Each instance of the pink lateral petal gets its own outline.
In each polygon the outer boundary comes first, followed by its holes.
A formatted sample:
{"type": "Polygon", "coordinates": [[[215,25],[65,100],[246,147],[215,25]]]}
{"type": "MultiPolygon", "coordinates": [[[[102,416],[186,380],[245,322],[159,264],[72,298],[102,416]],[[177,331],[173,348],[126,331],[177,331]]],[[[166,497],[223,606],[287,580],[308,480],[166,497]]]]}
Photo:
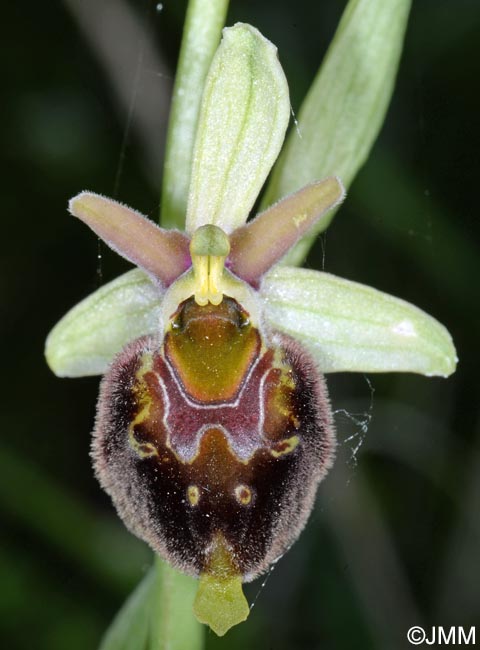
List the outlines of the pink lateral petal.
{"type": "Polygon", "coordinates": [[[69,201],[69,212],[84,222],[113,250],[159,280],[163,285],[168,286],[191,265],[189,250],[189,238],[179,231],[162,229],[138,212],[109,198],[89,192],[83,192],[69,201]]]}
{"type": "Polygon", "coordinates": [[[252,221],[233,232],[231,236],[231,250],[228,261],[228,268],[240,278],[256,287],[261,276],[283,257],[288,251],[323,215],[342,201],[346,194],[340,179],[336,177],[330,177],[324,180],[307,185],[298,191],[284,198],[260,214],[252,221]]]}

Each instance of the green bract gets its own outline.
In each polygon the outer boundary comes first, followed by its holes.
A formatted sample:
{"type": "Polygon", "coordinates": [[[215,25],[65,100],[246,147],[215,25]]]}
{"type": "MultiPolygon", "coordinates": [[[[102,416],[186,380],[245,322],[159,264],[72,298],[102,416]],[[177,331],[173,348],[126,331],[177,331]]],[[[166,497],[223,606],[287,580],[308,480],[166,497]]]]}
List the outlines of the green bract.
{"type": "MultiPolygon", "coordinates": [[[[281,149],[290,115],[288,88],[273,45],[254,28],[241,23],[225,30],[205,80],[202,101],[195,101],[195,85],[201,84],[227,4],[218,0],[210,13],[205,14],[206,30],[197,40],[186,30],[168,144],[162,222],[177,227],[184,212],[183,233],[160,228],[132,209],[86,191],[70,201],[70,210],[116,250],[139,267],[114,280],[78,304],[53,328],[46,342],[46,359],[56,375],[73,377],[102,374],[127,343],[146,334],[157,334],[170,307],[191,296],[212,303],[223,295],[245,298],[260,327],[271,326],[297,339],[310,351],[321,372],[380,372],[403,371],[447,377],[456,367],[455,349],[446,328],[418,308],[376,290],[326,274],[285,265],[301,262],[315,234],[327,227],[335,208],[345,197],[344,183],[349,184],[368,153],[382,122],[391,95],[410,5],[410,0],[351,0],[321,69],[299,115],[299,134],[293,130],[274,170],[264,201],[268,208],[247,224],[249,214],[281,149]],[[190,69],[185,60],[200,42],[198,64],[190,69]],[[185,91],[192,102],[181,99],[185,91]]],[[[134,618],[155,588],[150,576],[124,611],[126,617],[134,618]]],[[[191,2],[187,28],[201,24],[202,1],[191,2]]],[[[104,648],[115,648],[115,634],[128,638],[119,619],[104,648]]],[[[231,622],[216,625],[223,631],[231,622]]]]}
{"type": "MultiPolygon", "coordinates": [[[[297,131],[292,130],[276,166],[263,202],[266,205],[315,178],[321,178],[332,173],[338,174],[347,188],[367,157],[383,122],[392,94],[410,8],[411,0],[350,0],[322,65],[299,111],[297,131]]],[[[301,264],[317,234],[326,228],[334,215],[332,211],[328,218],[324,220],[295,247],[284,261],[296,265],[301,264]]]]}

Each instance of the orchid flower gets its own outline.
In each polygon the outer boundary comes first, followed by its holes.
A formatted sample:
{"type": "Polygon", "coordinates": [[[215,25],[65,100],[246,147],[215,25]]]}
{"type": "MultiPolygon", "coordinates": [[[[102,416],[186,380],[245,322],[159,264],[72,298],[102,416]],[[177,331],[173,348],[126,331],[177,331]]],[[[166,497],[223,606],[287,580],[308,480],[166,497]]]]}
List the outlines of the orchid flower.
{"type": "Polygon", "coordinates": [[[128,527],[176,567],[200,578],[194,613],[220,635],[249,615],[240,584],[259,575],[292,544],[306,523],[318,484],[333,462],[334,432],[323,374],[334,372],[406,372],[446,376],[455,370],[456,354],[448,331],[431,316],[403,300],[327,273],[285,265],[304,238],[324,227],[334,209],[345,199],[345,189],[334,168],[325,180],[313,180],[246,221],[281,150],[290,116],[288,86],[274,46],[252,26],[241,23],[225,30],[206,79],[195,139],[184,231],[163,229],[126,205],[87,191],[70,200],[69,212],[86,224],[114,250],[138,267],[103,287],[72,309],[52,330],[45,345],[48,364],[59,377],[104,374],[93,447],[95,470],[128,527]],[[272,472],[287,471],[279,483],[257,481],[259,467],[272,472]],[[161,492],[163,501],[152,505],[166,473],[175,479],[161,492]],[[204,484],[214,485],[219,498],[203,492],[204,484]],[[221,455],[223,469],[211,469],[221,455]],[[176,490],[183,500],[169,502],[176,490]]]}

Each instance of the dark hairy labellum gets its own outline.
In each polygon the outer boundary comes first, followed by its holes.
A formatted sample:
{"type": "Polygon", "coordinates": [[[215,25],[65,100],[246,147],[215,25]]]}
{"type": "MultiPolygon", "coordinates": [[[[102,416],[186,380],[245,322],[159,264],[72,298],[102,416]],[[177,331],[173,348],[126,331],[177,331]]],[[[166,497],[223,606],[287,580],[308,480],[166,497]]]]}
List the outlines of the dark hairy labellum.
{"type": "Polygon", "coordinates": [[[176,567],[192,575],[223,573],[251,581],[279,557],[297,538],[311,510],[317,486],[332,463],[334,447],[332,419],[325,383],[309,356],[295,339],[273,332],[263,334],[250,323],[248,314],[235,299],[225,297],[219,305],[200,306],[191,298],[183,302],[173,316],[162,340],[151,336],[133,341],[118,355],[102,382],[92,452],[97,476],[129,528],[176,567]]]}

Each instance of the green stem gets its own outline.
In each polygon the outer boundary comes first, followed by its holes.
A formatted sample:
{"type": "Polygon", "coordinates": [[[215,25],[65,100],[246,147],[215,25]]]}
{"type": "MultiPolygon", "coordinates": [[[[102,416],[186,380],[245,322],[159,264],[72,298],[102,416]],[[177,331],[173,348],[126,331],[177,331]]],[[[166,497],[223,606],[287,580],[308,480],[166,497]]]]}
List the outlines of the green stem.
{"type": "Polygon", "coordinates": [[[156,576],[156,590],[155,605],[152,611],[152,632],[149,650],[201,650],[203,646],[203,626],[198,622],[193,613],[193,603],[197,589],[198,583],[196,579],[184,575],[173,569],[157,557],[155,562],[156,576]]]}
{"type": "Polygon", "coordinates": [[[176,75],[167,138],[161,204],[161,222],[164,227],[175,228],[184,228],[192,159],[192,155],[204,82],[219,41],[224,24],[228,7],[228,0],[190,0],[187,11],[179,60],[176,75]]]}

